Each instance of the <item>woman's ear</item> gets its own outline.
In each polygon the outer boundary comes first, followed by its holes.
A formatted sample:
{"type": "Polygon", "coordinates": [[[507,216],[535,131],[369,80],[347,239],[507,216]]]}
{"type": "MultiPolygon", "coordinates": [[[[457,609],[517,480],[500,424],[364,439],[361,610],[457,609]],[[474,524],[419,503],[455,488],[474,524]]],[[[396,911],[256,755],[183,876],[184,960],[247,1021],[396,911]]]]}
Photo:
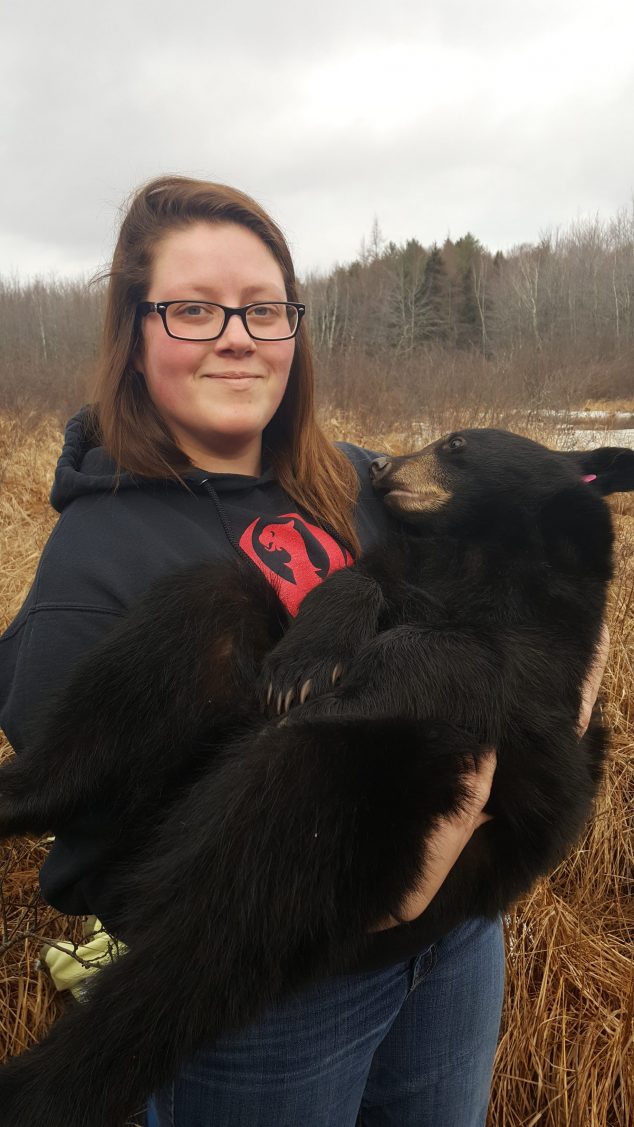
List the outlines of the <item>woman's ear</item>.
{"type": "Polygon", "coordinates": [[[616,492],[625,492],[634,490],[634,450],[628,448],[602,447],[591,451],[576,451],[563,453],[562,456],[571,461],[576,465],[582,478],[604,495],[616,492]]]}

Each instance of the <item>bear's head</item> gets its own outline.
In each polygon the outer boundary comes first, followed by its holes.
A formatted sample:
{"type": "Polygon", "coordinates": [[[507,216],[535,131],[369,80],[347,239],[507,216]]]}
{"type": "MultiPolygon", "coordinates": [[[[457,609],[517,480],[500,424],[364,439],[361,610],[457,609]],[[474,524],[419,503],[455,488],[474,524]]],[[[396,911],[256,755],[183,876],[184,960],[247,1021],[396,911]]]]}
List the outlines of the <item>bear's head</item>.
{"type": "Polygon", "coordinates": [[[525,437],[497,429],[466,429],[449,434],[412,455],[377,459],[370,468],[373,484],[391,511],[414,536],[443,536],[483,549],[492,567],[505,568],[511,558],[534,569],[535,560],[547,568],[608,579],[611,575],[613,534],[610,510],[602,499],[607,493],[634,490],[634,450],[606,447],[591,451],[555,452],[525,437]]]}
{"type": "Polygon", "coordinates": [[[430,514],[462,515],[493,506],[498,510],[521,506],[533,510],[552,501],[559,495],[581,486],[578,497],[582,498],[589,487],[595,495],[634,489],[634,451],[626,448],[604,447],[591,451],[559,452],[526,438],[504,430],[468,428],[445,436],[412,454],[399,457],[382,457],[371,463],[370,472],[374,488],[382,495],[387,506],[406,523],[420,523],[430,514]]]}

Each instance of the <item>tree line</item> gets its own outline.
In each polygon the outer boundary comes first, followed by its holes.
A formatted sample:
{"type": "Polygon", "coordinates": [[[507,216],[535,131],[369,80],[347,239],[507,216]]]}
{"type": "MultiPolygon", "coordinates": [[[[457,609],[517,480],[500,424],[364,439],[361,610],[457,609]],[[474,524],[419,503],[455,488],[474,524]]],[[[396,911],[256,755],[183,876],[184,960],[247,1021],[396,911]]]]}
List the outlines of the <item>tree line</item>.
{"type": "Polygon", "coordinates": [[[369,243],[363,242],[358,258],[351,265],[335,267],[328,275],[308,277],[306,284],[316,343],[331,350],[361,340],[366,348],[380,347],[406,356],[416,348],[433,342],[456,348],[476,348],[485,355],[518,350],[528,345],[539,351],[554,344],[592,345],[600,353],[634,343],[634,208],[606,224],[596,221],[573,224],[567,231],[544,235],[536,245],[522,245],[505,254],[489,252],[472,233],[425,249],[415,238],[401,245],[384,241],[376,222],[369,243]]]}
{"type": "MultiPolygon", "coordinates": [[[[633,396],[634,387],[634,207],[607,221],[584,220],[503,253],[487,250],[473,233],[426,247],[414,237],[401,244],[385,240],[376,221],[353,262],[303,278],[301,290],[316,351],[321,402],[325,409],[387,414],[394,419],[431,409],[441,402],[472,405],[493,399],[520,406],[570,407],[589,397],[605,399],[633,396]]],[[[9,408],[22,403],[63,413],[83,402],[96,355],[103,304],[103,284],[85,280],[24,280],[0,277],[0,407],[9,408]]]]}
{"type": "Polygon", "coordinates": [[[376,384],[382,397],[393,395],[404,415],[412,403],[417,411],[441,401],[476,406],[495,399],[507,405],[565,407],[578,406],[586,399],[631,397],[634,392],[634,206],[605,223],[597,219],[571,224],[567,229],[544,235],[537,244],[523,244],[506,253],[488,251],[472,233],[426,248],[414,237],[401,245],[384,240],[377,222],[354,262],[306,279],[305,295],[311,310],[312,328],[330,399],[350,409],[376,384]]]}

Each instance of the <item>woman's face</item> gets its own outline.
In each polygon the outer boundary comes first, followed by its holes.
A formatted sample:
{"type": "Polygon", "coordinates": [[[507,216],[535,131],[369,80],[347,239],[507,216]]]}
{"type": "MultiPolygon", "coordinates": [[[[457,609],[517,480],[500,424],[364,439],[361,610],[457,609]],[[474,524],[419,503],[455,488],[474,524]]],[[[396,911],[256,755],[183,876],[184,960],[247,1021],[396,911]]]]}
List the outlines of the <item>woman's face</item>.
{"type": "MultiPolygon", "coordinates": [[[[144,376],[149,394],[178,444],[194,464],[205,469],[257,474],[260,470],[262,432],[278,408],[285,391],[294,352],[295,340],[255,342],[248,334],[238,315],[230,318],[221,337],[212,341],[181,341],[167,336],[160,315],[151,312],[142,321],[142,342],[134,357],[135,366],[144,376]]],[[[198,222],[168,234],[157,247],[147,297],[152,302],[195,298],[237,308],[256,301],[287,300],[281,268],[265,244],[250,230],[235,224],[198,222]]]]}

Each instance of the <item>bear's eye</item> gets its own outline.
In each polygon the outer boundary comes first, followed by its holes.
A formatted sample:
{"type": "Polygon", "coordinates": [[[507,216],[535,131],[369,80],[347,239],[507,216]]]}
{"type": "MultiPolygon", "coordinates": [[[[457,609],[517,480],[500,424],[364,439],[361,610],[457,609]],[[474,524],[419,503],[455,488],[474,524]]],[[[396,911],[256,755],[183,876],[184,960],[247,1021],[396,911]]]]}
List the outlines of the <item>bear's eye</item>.
{"type": "Polygon", "coordinates": [[[466,440],[461,436],[455,436],[446,441],[445,448],[449,450],[454,450],[464,446],[466,444],[466,440]]]}

